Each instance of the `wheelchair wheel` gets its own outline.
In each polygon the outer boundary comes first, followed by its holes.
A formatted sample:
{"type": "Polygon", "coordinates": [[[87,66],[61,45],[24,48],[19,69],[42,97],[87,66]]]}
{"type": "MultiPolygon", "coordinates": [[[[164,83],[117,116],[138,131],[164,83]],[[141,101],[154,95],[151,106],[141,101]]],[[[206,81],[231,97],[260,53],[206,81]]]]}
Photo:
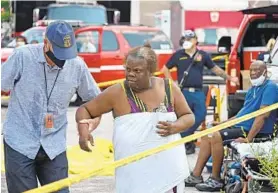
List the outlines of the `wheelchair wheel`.
{"type": "Polygon", "coordinates": [[[241,193],[242,189],[242,184],[241,182],[237,182],[232,184],[226,185],[225,189],[225,193],[241,193]]]}
{"type": "Polygon", "coordinates": [[[250,179],[252,180],[248,180],[248,193],[259,193],[262,187],[262,185],[256,180],[250,179]]]}

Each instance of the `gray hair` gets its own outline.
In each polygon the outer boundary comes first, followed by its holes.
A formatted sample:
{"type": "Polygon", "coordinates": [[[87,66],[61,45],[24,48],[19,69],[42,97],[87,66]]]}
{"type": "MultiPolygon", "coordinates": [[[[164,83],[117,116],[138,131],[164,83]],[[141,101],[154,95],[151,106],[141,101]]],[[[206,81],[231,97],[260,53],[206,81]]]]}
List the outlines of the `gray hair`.
{"type": "Polygon", "coordinates": [[[129,56],[131,56],[137,58],[141,58],[145,60],[148,66],[151,73],[154,73],[157,69],[157,58],[156,54],[151,48],[150,44],[148,43],[147,43],[142,46],[138,47],[136,47],[130,50],[126,56],[126,62],[129,56]]]}

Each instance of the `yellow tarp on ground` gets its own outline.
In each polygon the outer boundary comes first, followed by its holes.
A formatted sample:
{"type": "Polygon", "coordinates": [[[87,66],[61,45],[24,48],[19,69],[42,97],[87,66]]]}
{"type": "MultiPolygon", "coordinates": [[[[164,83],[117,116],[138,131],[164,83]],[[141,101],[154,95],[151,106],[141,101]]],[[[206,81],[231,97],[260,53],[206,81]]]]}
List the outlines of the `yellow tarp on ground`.
{"type": "MultiPolygon", "coordinates": [[[[113,150],[113,146],[111,142],[107,140],[98,138],[95,138],[95,146],[91,147],[92,151],[93,152],[86,152],[80,149],[79,146],[69,147],[67,151],[67,154],[69,162],[69,173],[72,174],[77,174],[86,171],[88,171],[88,169],[92,170],[94,168],[98,168],[104,166],[109,163],[114,161],[113,150]]],[[[104,173],[99,174],[100,176],[113,175],[114,175],[114,170],[106,171],[102,172],[104,173]]]]}
{"type": "MultiPolygon", "coordinates": [[[[99,138],[95,138],[95,146],[89,146],[92,150],[92,152],[86,152],[80,149],[78,145],[70,147],[69,146],[67,150],[67,154],[69,165],[69,174],[78,174],[82,172],[90,170],[104,166],[109,163],[114,161],[113,148],[112,142],[108,140],[99,138]]],[[[103,172],[98,175],[100,176],[107,176],[114,175],[114,170],[110,169],[103,172]]],[[[3,172],[5,171],[4,164],[4,157],[3,146],[2,144],[1,159],[2,160],[1,171],[3,172]]]]}

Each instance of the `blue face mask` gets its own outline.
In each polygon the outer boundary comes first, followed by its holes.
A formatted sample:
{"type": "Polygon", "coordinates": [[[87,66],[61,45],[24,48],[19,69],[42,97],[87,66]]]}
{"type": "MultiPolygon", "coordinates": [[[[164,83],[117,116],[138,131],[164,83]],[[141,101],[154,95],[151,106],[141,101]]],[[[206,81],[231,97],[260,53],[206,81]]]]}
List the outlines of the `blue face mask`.
{"type": "Polygon", "coordinates": [[[54,52],[51,52],[50,50],[46,52],[46,54],[53,63],[55,63],[55,66],[56,64],[59,68],[63,68],[64,64],[65,64],[66,60],[61,60],[55,57],[53,53],[54,52]]]}

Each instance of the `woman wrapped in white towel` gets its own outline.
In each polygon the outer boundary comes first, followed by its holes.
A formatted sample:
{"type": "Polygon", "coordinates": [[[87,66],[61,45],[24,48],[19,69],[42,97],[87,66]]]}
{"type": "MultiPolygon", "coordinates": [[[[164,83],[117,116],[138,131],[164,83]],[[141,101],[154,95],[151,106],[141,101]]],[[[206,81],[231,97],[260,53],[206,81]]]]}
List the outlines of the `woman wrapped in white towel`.
{"type": "MultiPolygon", "coordinates": [[[[94,99],[88,102],[79,108],[76,113],[76,120],[78,124],[79,138],[80,147],[85,151],[91,151],[87,143],[93,139],[90,132],[96,128],[99,122],[93,118],[100,116],[105,113],[112,111],[115,119],[114,124],[113,144],[114,148],[115,161],[155,147],[180,139],[179,133],[189,128],[194,124],[195,118],[180,90],[171,80],[154,77],[153,74],[157,68],[157,58],[155,53],[147,43],[146,45],[132,49],[127,55],[125,64],[126,80],[119,84],[114,85],[108,88],[94,99]]],[[[182,145],[148,157],[133,163],[117,168],[115,175],[117,193],[184,193],[184,180],[189,174],[189,170],[186,156],[184,146],[182,145]]]]}

